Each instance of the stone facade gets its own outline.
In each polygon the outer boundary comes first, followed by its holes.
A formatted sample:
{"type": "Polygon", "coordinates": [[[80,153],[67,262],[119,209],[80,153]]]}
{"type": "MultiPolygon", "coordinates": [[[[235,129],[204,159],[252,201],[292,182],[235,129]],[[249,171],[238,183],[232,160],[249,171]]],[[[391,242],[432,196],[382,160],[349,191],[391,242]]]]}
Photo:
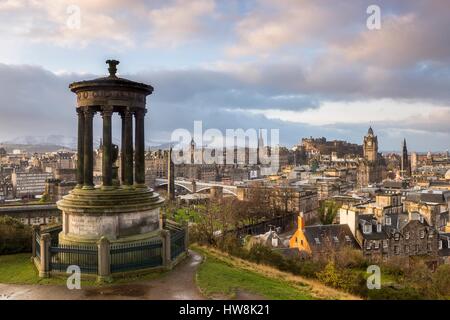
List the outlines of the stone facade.
{"type": "Polygon", "coordinates": [[[258,198],[263,197],[266,205],[275,209],[287,212],[303,213],[303,217],[306,223],[311,223],[317,220],[317,214],[319,205],[318,194],[316,188],[289,187],[280,186],[269,186],[247,185],[237,187],[237,198],[242,201],[248,201],[252,199],[253,195],[259,193],[258,198]]]}
{"type": "Polygon", "coordinates": [[[411,220],[406,215],[386,215],[383,221],[366,219],[362,218],[355,236],[361,245],[364,255],[376,259],[387,259],[392,257],[427,256],[437,259],[439,251],[439,233],[434,228],[430,227],[425,219],[411,220]]]}
{"type": "Polygon", "coordinates": [[[122,237],[145,234],[160,229],[159,209],[131,212],[118,215],[117,214],[105,215],[65,215],[63,212],[63,229],[64,239],[98,239],[103,236],[111,240],[116,240],[122,237]]]}
{"type": "Polygon", "coordinates": [[[13,187],[13,193],[16,198],[27,197],[33,197],[37,195],[41,195],[45,190],[46,180],[53,177],[53,174],[49,173],[35,172],[13,172],[11,179],[13,187]]]}
{"type": "MultiPolygon", "coordinates": [[[[190,180],[211,181],[239,181],[249,179],[251,170],[258,171],[260,169],[255,166],[228,164],[209,164],[201,163],[199,164],[191,163],[174,164],[174,172],[175,178],[182,178],[190,180]]],[[[147,151],[145,158],[146,170],[146,183],[149,185],[153,185],[153,181],[158,178],[162,178],[167,179],[168,165],[168,150],[147,151]]]]}
{"type": "Polygon", "coordinates": [[[434,227],[438,230],[443,231],[450,220],[449,217],[449,211],[450,191],[441,191],[427,190],[429,191],[415,192],[409,192],[404,201],[404,210],[411,216],[417,214],[422,215],[429,225],[434,227]]]}

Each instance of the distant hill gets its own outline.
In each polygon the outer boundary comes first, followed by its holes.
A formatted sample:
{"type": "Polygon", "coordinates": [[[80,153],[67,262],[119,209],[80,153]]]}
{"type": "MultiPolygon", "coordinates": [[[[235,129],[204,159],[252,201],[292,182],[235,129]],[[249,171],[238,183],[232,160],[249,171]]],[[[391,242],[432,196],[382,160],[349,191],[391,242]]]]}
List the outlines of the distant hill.
{"type": "Polygon", "coordinates": [[[51,144],[17,144],[6,142],[2,142],[4,143],[0,143],[0,148],[5,148],[5,150],[9,153],[13,151],[15,149],[19,149],[29,153],[38,153],[53,152],[57,151],[61,149],[68,149],[72,150],[74,149],[70,148],[64,146],[51,144]]]}
{"type": "Polygon", "coordinates": [[[40,145],[45,146],[43,145],[63,146],[69,148],[76,148],[77,139],[74,137],[69,137],[61,135],[49,135],[47,136],[22,136],[3,142],[3,144],[14,145],[14,144],[21,145],[40,145]]]}
{"type": "MultiPolygon", "coordinates": [[[[77,150],[77,139],[74,137],[69,137],[61,135],[50,135],[48,136],[22,136],[6,141],[0,142],[0,147],[5,148],[7,152],[12,152],[12,150],[17,149],[32,153],[36,152],[40,153],[49,152],[54,152],[61,149],[77,150]]],[[[163,149],[161,150],[169,149],[171,145],[170,143],[164,143],[160,144],[152,141],[146,141],[146,149],[149,148],[153,150],[163,149]]],[[[94,148],[97,148],[101,137],[94,137],[94,148]]],[[[114,143],[120,145],[120,139],[114,139],[114,143]]]]}

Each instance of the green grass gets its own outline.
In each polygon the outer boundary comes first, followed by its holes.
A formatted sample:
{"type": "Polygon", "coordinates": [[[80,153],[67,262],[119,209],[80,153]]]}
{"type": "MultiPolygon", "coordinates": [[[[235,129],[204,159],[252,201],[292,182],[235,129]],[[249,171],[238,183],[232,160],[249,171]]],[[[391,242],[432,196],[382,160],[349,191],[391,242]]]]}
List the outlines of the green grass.
{"type": "Polygon", "coordinates": [[[204,250],[198,250],[207,258],[198,269],[197,276],[197,284],[206,296],[223,295],[231,297],[235,296],[237,290],[242,290],[251,293],[273,300],[309,300],[313,299],[308,286],[301,287],[292,285],[285,281],[267,277],[258,273],[238,268],[231,265],[210,255],[204,250]]]}
{"type": "Polygon", "coordinates": [[[30,253],[21,253],[23,254],[4,255],[0,257],[0,283],[19,284],[64,284],[66,280],[61,278],[51,278],[45,279],[39,278],[38,273],[36,269],[30,259],[30,253]]]}
{"type": "MultiPolygon", "coordinates": [[[[0,283],[9,284],[30,284],[53,285],[65,285],[68,278],[63,275],[57,277],[53,276],[50,278],[39,278],[38,272],[30,259],[30,253],[25,253],[21,254],[5,255],[0,256],[0,283]]],[[[166,272],[155,272],[142,275],[137,275],[124,278],[119,277],[111,283],[107,283],[101,284],[96,282],[96,279],[82,279],[81,285],[84,287],[89,286],[107,286],[113,284],[123,284],[141,281],[147,281],[164,276],[166,272]]]]}

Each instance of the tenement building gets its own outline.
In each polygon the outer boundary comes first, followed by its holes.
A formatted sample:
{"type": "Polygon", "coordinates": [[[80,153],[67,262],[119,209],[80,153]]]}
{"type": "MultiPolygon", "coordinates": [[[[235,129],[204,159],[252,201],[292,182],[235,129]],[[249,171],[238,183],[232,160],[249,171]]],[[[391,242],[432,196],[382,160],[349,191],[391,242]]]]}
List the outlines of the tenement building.
{"type": "Polygon", "coordinates": [[[53,173],[39,172],[19,172],[13,171],[11,178],[13,189],[13,193],[14,197],[18,198],[27,197],[33,197],[42,194],[45,190],[46,180],[53,177],[53,173]]]}
{"type": "Polygon", "coordinates": [[[424,191],[410,192],[408,193],[404,201],[404,208],[407,213],[412,214],[416,212],[422,215],[429,225],[440,231],[444,231],[449,221],[450,191],[432,190],[422,190],[424,191]]]}
{"type": "MultiPolygon", "coordinates": [[[[429,223],[425,216],[416,211],[403,212],[399,210],[388,210],[377,213],[370,213],[365,210],[357,207],[359,206],[345,205],[339,209],[339,219],[341,224],[347,224],[365,256],[373,260],[382,259],[384,260],[396,257],[402,257],[421,256],[427,258],[429,262],[438,263],[442,247],[440,230],[429,223]]],[[[392,201],[396,198],[392,198],[385,208],[387,209],[397,207],[391,205],[392,201]]],[[[387,199],[382,199],[381,202],[387,201],[387,199]]]]}
{"type": "Polygon", "coordinates": [[[237,187],[237,198],[242,201],[257,201],[261,204],[273,209],[284,212],[296,213],[298,214],[302,213],[305,223],[309,224],[317,221],[317,215],[319,204],[317,189],[305,186],[285,186],[281,185],[273,186],[267,186],[255,184],[248,184],[237,187]]]}

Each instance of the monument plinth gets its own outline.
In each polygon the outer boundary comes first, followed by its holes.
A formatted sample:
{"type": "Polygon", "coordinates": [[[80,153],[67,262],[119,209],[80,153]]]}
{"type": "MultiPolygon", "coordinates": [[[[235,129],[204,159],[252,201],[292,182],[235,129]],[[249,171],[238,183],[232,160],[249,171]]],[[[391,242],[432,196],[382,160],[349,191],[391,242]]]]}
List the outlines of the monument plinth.
{"type": "Polygon", "coordinates": [[[108,60],[110,76],[91,80],[72,83],[68,88],[77,95],[78,138],[77,187],[56,204],[63,214],[63,230],[59,236],[59,244],[93,244],[105,236],[109,241],[123,243],[150,239],[158,235],[162,229],[160,222],[160,209],[163,199],[156,193],[145,185],[145,161],[144,120],[146,112],[146,97],[153,92],[153,86],[128,80],[116,76],[118,61],[108,60]],[[94,187],[93,178],[93,118],[98,112],[103,119],[102,184],[94,187]],[[112,144],[112,117],[117,114],[122,118],[120,156],[120,177],[117,177],[117,147],[112,144]]]}

